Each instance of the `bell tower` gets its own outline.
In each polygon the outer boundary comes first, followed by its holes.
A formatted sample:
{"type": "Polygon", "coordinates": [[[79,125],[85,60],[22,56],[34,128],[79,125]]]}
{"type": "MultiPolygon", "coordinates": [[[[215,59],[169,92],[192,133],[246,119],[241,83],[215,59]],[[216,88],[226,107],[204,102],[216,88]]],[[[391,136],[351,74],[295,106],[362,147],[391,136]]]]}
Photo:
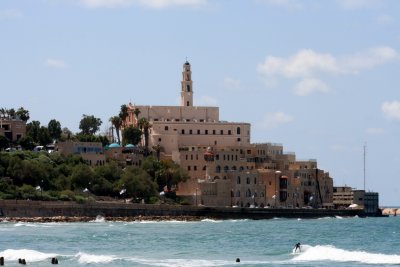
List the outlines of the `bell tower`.
{"type": "Polygon", "coordinates": [[[192,88],[193,83],[191,79],[191,75],[190,64],[187,60],[183,66],[183,70],[182,75],[183,75],[181,83],[181,106],[193,106],[193,86],[192,88]]]}

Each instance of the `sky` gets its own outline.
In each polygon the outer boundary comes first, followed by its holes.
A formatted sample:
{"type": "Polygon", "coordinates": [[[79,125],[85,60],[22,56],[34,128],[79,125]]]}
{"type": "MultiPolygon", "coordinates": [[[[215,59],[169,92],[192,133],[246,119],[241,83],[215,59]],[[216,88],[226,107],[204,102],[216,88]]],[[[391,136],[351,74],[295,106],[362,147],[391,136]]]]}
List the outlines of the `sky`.
{"type": "Polygon", "coordinates": [[[102,119],[102,132],[109,127],[109,117],[118,114],[121,105],[131,103],[139,105],[179,105],[182,66],[186,59],[191,63],[194,95],[194,105],[220,106],[220,120],[251,123],[251,141],[255,143],[282,143],[286,152],[295,152],[298,160],[317,159],[319,167],[330,173],[336,186],[345,185],[360,189],[364,188],[364,165],[367,191],[379,192],[381,206],[400,206],[400,0],[341,0],[321,1],[269,0],[0,0],[0,106],[7,108],[24,107],[30,111],[31,120],[37,120],[46,126],[51,119],[56,119],[75,133],[79,131],[79,121],[85,113],[102,119]]]}

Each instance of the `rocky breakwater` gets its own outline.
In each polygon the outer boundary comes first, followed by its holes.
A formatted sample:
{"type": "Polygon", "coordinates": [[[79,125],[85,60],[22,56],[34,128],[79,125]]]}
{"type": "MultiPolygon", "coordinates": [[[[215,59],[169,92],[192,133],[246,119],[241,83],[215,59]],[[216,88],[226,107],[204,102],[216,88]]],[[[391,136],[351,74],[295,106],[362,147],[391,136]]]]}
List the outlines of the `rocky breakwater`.
{"type": "Polygon", "coordinates": [[[81,216],[76,216],[72,217],[66,216],[55,216],[53,217],[6,217],[0,218],[0,222],[14,222],[37,223],[68,223],[91,222],[103,222],[107,221],[120,222],[129,222],[152,221],[199,221],[210,218],[198,216],[142,216],[120,217],[105,217],[99,216],[95,217],[81,216]]]}

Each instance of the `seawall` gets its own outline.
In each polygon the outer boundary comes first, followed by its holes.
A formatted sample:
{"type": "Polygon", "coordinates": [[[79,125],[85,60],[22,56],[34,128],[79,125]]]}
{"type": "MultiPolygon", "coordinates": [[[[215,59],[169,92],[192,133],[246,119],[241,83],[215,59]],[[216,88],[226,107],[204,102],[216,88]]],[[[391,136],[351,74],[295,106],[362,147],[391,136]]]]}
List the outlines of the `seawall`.
{"type": "Polygon", "coordinates": [[[95,217],[99,215],[106,217],[128,217],[149,216],[172,217],[205,217],[217,219],[269,219],[277,217],[284,218],[315,218],[341,216],[342,217],[356,216],[365,217],[363,210],[339,210],[317,209],[288,209],[254,208],[209,207],[202,207],[171,205],[162,205],[138,204],[114,202],[91,202],[80,204],[73,202],[64,202],[60,201],[52,202],[46,201],[4,200],[0,200],[0,216],[17,218],[50,217],[64,216],[65,217],[95,217]]]}

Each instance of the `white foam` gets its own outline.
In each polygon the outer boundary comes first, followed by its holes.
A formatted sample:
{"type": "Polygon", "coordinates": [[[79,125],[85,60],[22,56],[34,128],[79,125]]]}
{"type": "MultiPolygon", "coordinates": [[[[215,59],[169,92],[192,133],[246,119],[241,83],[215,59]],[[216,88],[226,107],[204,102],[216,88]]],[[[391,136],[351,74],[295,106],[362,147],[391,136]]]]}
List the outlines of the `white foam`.
{"type": "Polygon", "coordinates": [[[101,255],[87,254],[88,253],[79,252],[74,256],[78,258],[78,262],[81,264],[101,263],[109,263],[117,259],[116,257],[112,256],[101,255]]]}
{"type": "Polygon", "coordinates": [[[90,221],[90,222],[99,223],[104,223],[106,221],[104,217],[100,215],[97,215],[95,220],[90,221]]]}
{"type": "Polygon", "coordinates": [[[201,219],[201,222],[205,222],[218,223],[223,222],[220,220],[207,219],[203,219],[202,221],[201,219]]]}
{"type": "Polygon", "coordinates": [[[336,248],[333,246],[324,246],[320,245],[314,246],[301,245],[301,254],[293,259],[293,261],[319,261],[354,262],[358,262],[368,264],[400,264],[400,255],[391,255],[376,253],[371,253],[363,251],[352,251],[336,248]]]}
{"type": "Polygon", "coordinates": [[[343,219],[343,217],[336,215],[335,218],[338,219],[343,219]]]}
{"type": "Polygon", "coordinates": [[[17,250],[13,249],[8,249],[1,252],[0,251],[0,256],[5,257],[3,258],[7,261],[16,261],[21,258],[23,258],[28,262],[35,262],[42,261],[49,258],[56,257],[57,255],[58,254],[50,253],[43,253],[38,251],[25,249],[21,249],[17,250]]]}

